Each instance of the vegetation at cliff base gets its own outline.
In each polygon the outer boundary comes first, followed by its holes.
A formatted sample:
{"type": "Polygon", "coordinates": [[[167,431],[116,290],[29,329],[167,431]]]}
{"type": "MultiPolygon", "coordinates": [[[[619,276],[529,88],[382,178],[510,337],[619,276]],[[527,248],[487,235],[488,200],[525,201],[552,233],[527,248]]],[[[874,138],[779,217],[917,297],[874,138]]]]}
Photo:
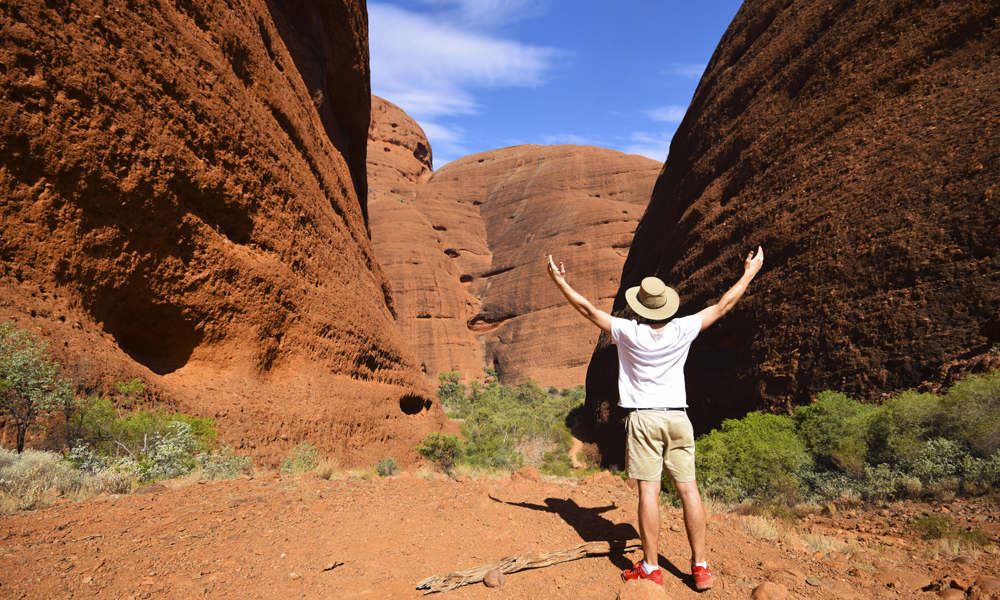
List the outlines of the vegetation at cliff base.
{"type": "Polygon", "coordinates": [[[824,502],[845,497],[877,503],[899,499],[983,494],[1000,488],[1000,370],[984,376],[971,376],[940,395],[905,390],[881,405],[865,404],[836,392],[821,392],[813,404],[798,408],[793,415],[751,413],[741,419],[724,421],[720,428],[700,437],[696,443],[696,466],[702,492],[728,503],[751,502],[763,505],[791,506],[803,502],[824,502]]]}
{"type": "Polygon", "coordinates": [[[448,372],[439,374],[439,398],[451,418],[462,420],[461,437],[431,433],[416,450],[435,463],[442,471],[449,472],[457,465],[496,470],[512,470],[530,463],[548,474],[567,476],[571,474],[572,466],[568,454],[572,441],[570,429],[581,415],[584,398],[583,386],[560,390],[555,388],[543,389],[529,378],[522,379],[516,386],[498,384],[495,371],[487,370],[486,384],[474,381],[467,387],[461,383],[458,373],[448,372]]]}

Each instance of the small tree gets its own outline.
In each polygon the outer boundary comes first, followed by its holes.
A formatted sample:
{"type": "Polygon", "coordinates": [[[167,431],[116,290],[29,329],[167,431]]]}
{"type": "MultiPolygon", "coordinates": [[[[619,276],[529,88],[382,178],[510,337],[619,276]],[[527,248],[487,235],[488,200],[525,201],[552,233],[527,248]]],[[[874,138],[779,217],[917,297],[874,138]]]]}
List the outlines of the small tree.
{"type": "Polygon", "coordinates": [[[19,329],[11,322],[0,323],[0,414],[8,414],[12,417],[16,430],[16,449],[18,453],[23,452],[26,434],[40,413],[65,406],[73,396],[69,381],[58,375],[59,366],[46,352],[47,343],[24,330],[19,329]]]}

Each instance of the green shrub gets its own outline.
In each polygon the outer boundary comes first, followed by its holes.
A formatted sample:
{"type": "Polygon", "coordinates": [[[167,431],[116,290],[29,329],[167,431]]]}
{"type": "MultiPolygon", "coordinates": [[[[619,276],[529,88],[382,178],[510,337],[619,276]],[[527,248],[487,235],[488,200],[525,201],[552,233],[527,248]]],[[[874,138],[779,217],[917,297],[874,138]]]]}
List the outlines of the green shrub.
{"type": "Polygon", "coordinates": [[[461,449],[461,442],[458,436],[434,432],[427,435],[423,441],[415,448],[417,452],[435,464],[442,472],[450,474],[457,456],[461,449]]]}
{"type": "Polygon", "coordinates": [[[388,477],[398,475],[400,471],[400,469],[394,457],[390,456],[379,460],[375,467],[376,473],[381,477],[388,477]]]}
{"type": "Polygon", "coordinates": [[[278,470],[283,473],[305,473],[313,470],[319,465],[320,457],[318,449],[307,442],[303,441],[293,449],[290,455],[285,457],[281,462],[278,470]]]}
{"type": "Polygon", "coordinates": [[[248,472],[253,463],[250,457],[238,455],[232,447],[226,445],[216,452],[198,454],[195,458],[198,465],[202,470],[202,479],[213,480],[233,479],[248,472]]]}
{"type": "Polygon", "coordinates": [[[559,452],[566,452],[570,449],[571,436],[569,429],[581,414],[585,394],[583,386],[559,391],[554,388],[544,389],[525,377],[515,387],[499,384],[493,371],[487,370],[487,383],[471,382],[467,391],[459,382],[457,373],[443,373],[438,376],[440,384],[438,394],[451,417],[463,419],[461,430],[465,442],[455,456],[455,461],[464,465],[492,469],[516,469],[524,465],[524,457],[519,449],[544,447],[552,456],[546,460],[544,451],[538,468],[565,472],[564,461],[557,456],[559,452]]]}
{"type": "Polygon", "coordinates": [[[905,391],[868,413],[867,440],[867,463],[875,465],[883,463],[900,464],[904,469],[914,462],[925,442],[932,438],[942,436],[946,430],[947,407],[943,399],[928,393],[905,391]]]}
{"type": "Polygon", "coordinates": [[[46,352],[47,343],[28,332],[18,328],[11,322],[2,322],[0,326],[0,416],[8,414],[15,428],[16,448],[18,453],[23,452],[27,431],[34,426],[39,414],[58,408],[62,408],[74,400],[70,382],[58,375],[59,365],[46,352]]]}
{"type": "Polygon", "coordinates": [[[958,442],[944,438],[934,438],[924,443],[909,471],[911,475],[920,479],[922,483],[935,483],[947,479],[957,477],[963,460],[967,455],[962,449],[958,442]]]}
{"type": "Polygon", "coordinates": [[[819,394],[815,404],[798,408],[794,415],[798,433],[820,468],[836,469],[859,480],[863,474],[867,444],[865,438],[867,416],[875,407],[866,405],[837,392],[824,391],[819,394]]]}
{"type": "Polygon", "coordinates": [[[191,448],[194,453],[209,451],[217,436],[214,420],[158,410],[139,410],[127,413],[110,399],[96,397],[86,399],[73,417],[75,430],[79,432],[79,439],[75,442],[92,448],[96,453],[107,456],[129,456],[139,461],[144,456],[152,452],[157,444],[174,434],[174,423],[185,423],[195,444],[191,448]]]}
{"type": "Polygon", "coordinates": [[[697,441],[696,466],[700,479],[708,486],[722,486],[733,491],[727,495],[749,495],[770,498],[782,498],[794,503],[803,491],[800,476],[813,464],[804,444],[796,435],[794,421],[788,416],[752,412],[741,419],[724,421],[719,430],[714,430],[697,441]]]}
{"type": "Polygon", "coordinates": [[[985,376],[973,375],[951,387],[946,394],[944,402],[946,409],[948,438],[964,440],[967,444],[971,453],[978,458],[988,458],[1000,449],[1000,369],[985,376]]]}

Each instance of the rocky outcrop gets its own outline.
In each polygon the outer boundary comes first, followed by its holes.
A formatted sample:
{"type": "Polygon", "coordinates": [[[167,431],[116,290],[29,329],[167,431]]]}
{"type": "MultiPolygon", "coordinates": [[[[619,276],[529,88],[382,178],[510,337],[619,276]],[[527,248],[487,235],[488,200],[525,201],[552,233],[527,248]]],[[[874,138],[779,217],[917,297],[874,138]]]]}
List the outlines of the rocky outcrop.
{"type": "Polygon", "coordinates": [[[601,148],[573,146],[520,146],[481,153],[455,161],[431,174],[430,148],[418,125],[395,106],[376,98],[373,102],[373,120],[369,141],[370,198],[373,248],[392,283],[399,326],[429,378],[436,382],[438,372],[458,371],[464,379],[482,379],[484,367],[494,368],[505,383],[526,375],[543,385],[570,387],[583,383],[588,358],[600,333],[571,309],[548,278],[543,257],[550,253],[566,265],[571,283],[597,304],[608,309],[632,234],[662,164],[652,160],[601,148]]]}
{"type": "Polygon", "coordinates": [[[387,281],[372,252],[365,223],[365,158],[369,115],[366,10],[361,0],[319,3],[246,1],[237,5],[220,1],[166,3],[116,0],[53,3],[31,0],[4,7],[0,13],[0,314],[50,341],[57,356],[93,392],[115,380],[141,376],[160,405],[218,419],[224,441],[271,461],[305,439],[348,464],[371,462],[389,453],[406,462],[423,433],[443,427],[444,416],[429,385],[415,367],[392,320],[387,281]]]}
{"type": "MultiPolygon", "coordinates": [[[[714,302],[740,274],[742,257],[758,245],[765,247],[765,269],[735,311],[695,341],[686,372],[697,432],[753,409],[786,410],[827,388],[869,400],[934,379],[943,363],[987,352],[985,326],[1000,306],[1000,132],[995,115],[1000,114],[1000,54],[1000,6],[986,1],[923,3],[909,1],[794,3],[784,0],[747,0],[715,52],[671,146],[670,155],[633,242],[614,307],[625,306],[622,290],[655,272],[679,290],[685,315],[714,302]]],[[[588,377],[588,411],[604,428],[605,440],[616,434],[615,352],[604,338],[594,355],[588,377]]]]}

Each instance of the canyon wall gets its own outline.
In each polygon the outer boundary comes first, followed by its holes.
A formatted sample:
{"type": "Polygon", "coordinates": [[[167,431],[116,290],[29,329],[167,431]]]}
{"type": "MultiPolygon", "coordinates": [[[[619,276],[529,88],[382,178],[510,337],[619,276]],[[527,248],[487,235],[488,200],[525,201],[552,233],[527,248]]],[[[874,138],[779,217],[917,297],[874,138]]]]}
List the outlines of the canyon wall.
{"type": "Polygon", "coordinates": [[[571,387],[584,383],[587,362],[600,333],[566,303],[547,275],[545,257],[548,253],[566,264],[568,280],[597,305],[609,310],[627,250],[662,163],[601,148],[581,146],[519,146],[489,151],[457,160],[432,173],[430,146],[418,125],[396,106],[374,97],[368,154],[372,239],[374,250],[392,284],[399,327],[430,380],[436,383],[439,372],[457,371],[464,380],[482,379],[484,367],[493,368],[505,384],[527,375],[544,386],[571,387]]]}
{"type": "Polygon", "coordinates": [[[420,373],[393,321],[388,282],[372,251],[366,223],[366,152],[370,105],[366,4],[361,0],[264,2],[112,0],[59,3],[28,0],[0,7],[0,315],[41,336],[70,375],[89,393],[105,393],[114,381],[141,377],[149,386],[148,404],[217,419],[223,440],[271,463],[305,440],[347,464],[366,464],[391,454],[404,463],[416,458],[413,447],[427,432],[447,426],[432,387],[420,373]]]}
{"type": "MultiPolygon", "coordinates": [[[[872,402],[906,388],[938,389],[961,374],[1000,366],[1000,358],[989,351],[1000,339],[996,324],[1000,301],[1000,146],[1000,4],[983,1],[918,2],[905,0],[809,2],[747,0],[720,42],[671,145],[669,157],[633,241],[614,307],[625,307],[623,290],[654,272],[679,291],[682,303],[679,315],[690,314],[716,301],[741,274],[743,258],[760,244],[765,249],[764,269],[736,309],[695,341],[686,370],[691,411],[697,433],[755,409],[786,411],[829,388],[872,402]]],[[[604,337],[593,355],[588,374],[588,410],[604,446],[606,463],[622,464],[614,346],[604,337]]]]}

